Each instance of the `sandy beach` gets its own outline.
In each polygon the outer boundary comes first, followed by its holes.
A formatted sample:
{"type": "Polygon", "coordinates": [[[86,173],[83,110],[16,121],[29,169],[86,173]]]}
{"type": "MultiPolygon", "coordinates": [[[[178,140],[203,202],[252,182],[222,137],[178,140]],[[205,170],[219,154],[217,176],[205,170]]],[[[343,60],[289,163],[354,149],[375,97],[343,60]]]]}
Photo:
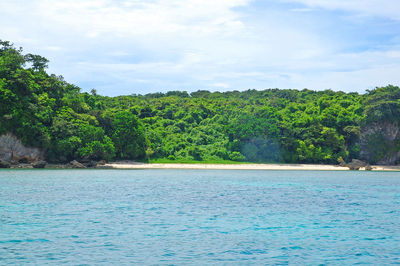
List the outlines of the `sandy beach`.
{"type": "MultiPolygon", "coordinates": [[[[150,164],[146,163],[128,162],[113,162],[105,165],[105,167],[119,169],[191,169],[232,170],[315,170],[338,171],[348,171],[349,168],[340,166],[330,165],[308,164],[200,164],[164,163],[154,163],[150,164]]],[[[372,171],[400,171],[400,166],[372,166],[372,171]]],[[[360,168],[361,171],[365,170],[364,168],[360,168]]]]}

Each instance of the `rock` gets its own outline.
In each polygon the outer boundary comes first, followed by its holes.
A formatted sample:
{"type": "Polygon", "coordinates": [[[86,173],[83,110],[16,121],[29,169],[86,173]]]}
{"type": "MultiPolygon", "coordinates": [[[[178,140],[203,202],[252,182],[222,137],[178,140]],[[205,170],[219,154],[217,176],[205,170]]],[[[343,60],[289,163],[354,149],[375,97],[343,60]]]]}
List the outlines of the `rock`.
{"type": "MultiPolygon", "coordinates": [[[[12,152],[8,150],[3,150],[0,146],[0,160],[4,160],[8,162],[10,162],[12,160],[12,156],[13,156],[12,152]]],[[[0,145],[1,147],[1,142],[0,145]]]]}
{"type": "Polygon", "coordinates": [[[367,165],[367,163],[363,161],[356,159],[352,159],[351,164],[356,165],[360,165],[358,166],[363,167],[367,165]]]}
{"type": "Polygon", "coordinates": [[[362,167],[368,166],[366,165],[368,164],[362,161],[357,159],[353,159],[350,163],[347,164],[347,168],[348,166],[350,170],[358,170],[362,167]]]}
{"type": "Polygon", "coordinates": [[[74,160],[70,162],[71,167],[74,168],[87,168],[86,166],[82,164],[75,160],[74,160]]]}
{"type": "Polygon", "coordinates": [[[367,171],[371,171],[373,169],[371,165],[367,164],[365,167],[366,172],[367,171]]]}
{"type": "Polygon", "coordinates": [[[353,159],[350,163],[345,163],[343,159],[342,158],[339,162],[340,166],[348,167],[351,170],[358,170],[362,167],[366,167],[368,164],[362,161],[357,159],[353,159]]]}
{"type": "Polygon", "coordinates": [[[43,157],[43,153],[37,148],[25,147],[19,139],[13,135],[8,133],[0,136],[0,158],[4,160],[11,161],[15,161],[15,163],[30,163],[43,157]]]}
{"type": "Polygon", "coordinates": [[[47,165],[46,163],[46,168],[55,169],[59,169],[72,168],[70,164],[69,163],[67,164],[60,164],[48,163],[47,165]]]}
{"type": "Polygon", "coordinates": [[[22,157],[18,159],[18,163],[24,163],[25,164],[30,163],[30,161],[28,157],[24,156],[25,157],[22,157]]]}
{"type": "Polygon", "coordinates": [[[87,167],[95,167],[97,164],[97,162],[87,158],[83,158],[79,160],[80,163],[87,167]]]}
{"type": "Polygon", "coordinates": [[[23,169],[32,168],[34,167],[30,164],[26,163],[22,163],[18,164],[12,167],[15,168],[21,168],[23,169]]]}
{"type": "Polygon", "coordinates": [[[0,160],[0,168],[10,168],[11,164],[9,162],[2,160],[0,160]]]}
{"type": "Polygon", "coordinates": [[[93,167],[97,166],[97,162],[92,160],[90,160],[86,162],[82,162],[83,165],[87,167],[93,167]]]}
{"type": "Polygon", "coordinates": [[[340,157],[338,161],[340,166],[342,167],[346,167],[347,165],[345,161],[344,161],[342,157],[340,157]]]}
{"type": "Polygon", "coordinates": [[[38,161],[33,163],[32,164],[33,168],[44,168],[46,166],[47,162],[45,161],[38,161]]]}
{"type": "Polygon", "coordinates": [[[400,138],[400,123],[396,121],[397,122],[383,121],[379,121],[370,123],[362,127],[360,139],[360,158],[371,163],[382,165],[395,165],[400,163],[400,148],[393,145],[399,142],[400,138]],[[375,143],[378,139],[380,143],[375,143]]]}
{"type": "Polygon", "coordinates": [[[97,165],[96,169],[97,168],[102,169],[113,169],[113,167],[109,165],[97,165]]]}
{"type": "Polygon", "coordinates": [[[361,167],[360,166],[348,164],[347,166],[349,169],[350,170],[359,170],[361,167]]]}
{"type": "Polygon", "coordinates": [[[366,162],[356,159],[352,159],[351,163],[356,164],[361,166],[365,166],[368,164],[366,162]]]}
{"type": "Polygon", "coordinates": [[[106,163],[106,161],[105,160],[101,160],[96,164],[99,165],[105,165],[106,163]]]}

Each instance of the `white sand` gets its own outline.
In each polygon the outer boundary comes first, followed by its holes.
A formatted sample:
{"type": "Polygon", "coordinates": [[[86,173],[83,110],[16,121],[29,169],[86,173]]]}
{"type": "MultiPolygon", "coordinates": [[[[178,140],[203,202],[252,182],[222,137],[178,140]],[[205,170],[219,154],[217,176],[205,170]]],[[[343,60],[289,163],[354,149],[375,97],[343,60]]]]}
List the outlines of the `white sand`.
{"type": "MultiPolygon", "coordinates": [[[[117,162],[111,163],[105,165],[106,167],[110,167],[118,169],[210,169],[241,170],[333,170],[337,171],[350,170],[346,167],[337,166],[331,165],[302,164],[190,164],[172,163],[168,164],[164,163],[152,163],[152,164],[132,162],[117,162]]],[[[382,171],[400,171],[400,166],[372,166],[373,170],[382,171]]],[[[363,167],[359,170],[365,170],[363,167]]]]}

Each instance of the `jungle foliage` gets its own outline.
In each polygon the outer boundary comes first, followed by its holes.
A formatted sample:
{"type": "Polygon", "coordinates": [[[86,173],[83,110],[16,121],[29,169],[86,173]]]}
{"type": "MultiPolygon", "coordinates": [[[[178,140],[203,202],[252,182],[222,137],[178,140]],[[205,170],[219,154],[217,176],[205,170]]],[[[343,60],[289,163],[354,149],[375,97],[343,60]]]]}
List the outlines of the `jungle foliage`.
{"type": "Polygon", "coordinates": [[[211,92],[203,90],[190,93],[178,91],[114,97],[100,96],[93,89],[91,93],[81,92],[80,88],[65,81],[62,76],[50,75],[45,71],[49,60],[37,55],[23,54],[21,48],[15,48],[10,42],[0,41],[0,134],[11,133],[18,137],[25,145],[40,147],[51,161],[65,161],[82,158],[111,160],[126,159],[144,160],[219,161],[223,160],[261,162],[310,163],[336,163],[339,157],[347,159],[358,158],[360,151],[359,140],[363,124],[381,120],[396,121],[400,120],[400,88],[393,86],[373,89],[366,94],[337,92],[329,90],[322,91],[278,89],[219,92],[211,92]]]}

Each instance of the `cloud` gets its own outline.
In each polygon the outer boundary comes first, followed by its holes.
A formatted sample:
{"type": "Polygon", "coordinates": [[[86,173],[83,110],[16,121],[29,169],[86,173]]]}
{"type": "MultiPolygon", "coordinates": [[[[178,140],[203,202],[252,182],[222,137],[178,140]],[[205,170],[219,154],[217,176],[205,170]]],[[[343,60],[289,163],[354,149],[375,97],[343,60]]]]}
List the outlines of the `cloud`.
{"type": "Polygon", "coordinates": [[[134,0],[36,0],[32,1],[16,0],[2,0],[0,4],[0,38],[15,42],[17,46],[23,46],[27,52],[40,54],[50,59],[50,72],[64,75],[65,79],[80,86],[87,91],[95,87],[101,94],[114,95],[172,90],[219,89],[240,89],[277,87],[282,88],[294,88],[362,90],[372,85],[399,81],[394,71],[384,71],[385,68],[398,69],[399,64],[400,44],[398,25],[372,22],[354,23],[345,21],[332,10],[341,10],[365,16],[384,16],[391,19],[393,12],[383,7],[394,1],[383,0],[382,7],[375,7],[377,1],[359,1],[276,0],[267,2],[258,0],[150,0],[146,1],[134,0]],[[361,79],[362,74],[369,76],[361,79]]]}
{"type": "Polygon", "coordinates": [[[295,12],[310,12],[315,10],[311,8],[292,8],[294,9],[290,9],[290,11],[295,12]]]}
{"type": "Polygon", "coordinates": [[[400,20],[400,5],[398,0],[328,0],[330,1],[322,0],[281,0],[284,2],[291,2],[300,3],[308,7],[315,8],[320,8],[334,10],[342,10],[355,13],[362,15],[369,16],[378,16],[388,18],[395,20],[400,20]]]}
{"type": "Polygon", "coordinates": [[[214,83],[209,85],[212,87],[219,88],[227,89],[231,87],[229,84],[225,83],[214,83]]]}

